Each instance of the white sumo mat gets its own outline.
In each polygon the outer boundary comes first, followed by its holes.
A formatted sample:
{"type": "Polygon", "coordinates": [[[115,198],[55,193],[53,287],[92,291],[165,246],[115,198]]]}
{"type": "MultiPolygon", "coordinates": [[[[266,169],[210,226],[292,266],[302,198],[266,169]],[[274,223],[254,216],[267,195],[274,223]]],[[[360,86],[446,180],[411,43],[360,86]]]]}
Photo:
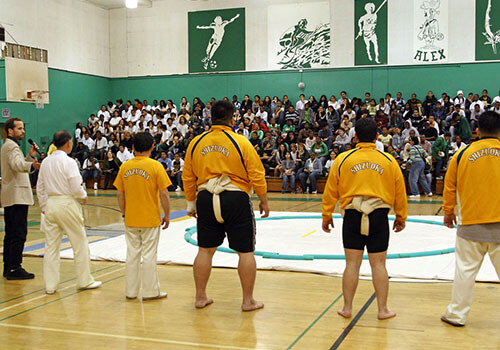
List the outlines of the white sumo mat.
{"type": "MultiPolygon", "coordinates": [[[[270,216],[277,219],[257,221],[256,250],[265,255],[256,257],[258,269],[309,272],[340,276],[343,272],[346,262],[342,259],[310,259],[318,255],[342,255],[342,218],[334,219],[335,227],[331,234],[322,232],[320,213],[274,212],[270,216]],[[289,259],[276,259],[276,252],[280,255],[291,255],[289,259]]],[[[387,268],[390,276],[394,278],[437,280],[453,280],[454,275],[455,257],[453,253],[445,253],[455,247],[456,230],[449,229],[441,225],[442,216],[411,216],[404,231],[400,233],[391,232],[391,236],[388,254],[395,256],[412,256],[416,254],[438,254],[427,256],[387,259],[387,268]],[[436,224],[424,223],[430,221],[436,224]]],[[[183,221],[172,222],[167,230],[162,231],[158,251],[158,263],[192,265],[198,248],[185,240],[186,229],[196,226],[196,221],[191,218],[183,221]]],[[[90,244],[91,258],[95,260],[126,261],[126,243],[123,235],[90,244]]],[[[213,263],[213,267],[237,267],[238,259],[236,254],[224,252],[216,252],[213,263]]],[[[498,282],[499,279],[491,262],[487,256],[476,280],[481,281],[498,282]]],[[[364,260],[361,269],[361,276],[371,276],[369,261],[364,260]]],[[[61,251],[61,258],[73,258],[73,250],[61,251]]],[[[192,239],[196,241],[196,233],[192,233],[192,239]]],[[[228,247],[226,239],[222,247],[228,247]]]]}

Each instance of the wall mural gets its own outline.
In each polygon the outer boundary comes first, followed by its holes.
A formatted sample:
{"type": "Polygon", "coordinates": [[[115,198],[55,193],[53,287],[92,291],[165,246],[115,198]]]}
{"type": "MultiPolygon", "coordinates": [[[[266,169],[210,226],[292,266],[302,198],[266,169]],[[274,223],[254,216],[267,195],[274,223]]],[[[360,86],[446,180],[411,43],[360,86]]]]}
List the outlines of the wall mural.
{"type": "Polygon", "coordinates": [[[448,50],[448,0],[414,0],[414,49],[413,58],[414,62],[423,63],[436,63],[447,62],[448,50]]]}
{"type": "Polygon", "coordinates": [[[355,65],[370,65],[387,64],[387,0],[372,1],[360,0],[355,0],[355,33],[357,33],[355,40],[355,65]]]}
{"type": "Polygon", "coordinates": [[[189,72],[232,71],[245,70],[245,8],[239,8],[237,9],[231,9],[189,12],[188,17],[189,39],[189,72]]]}
{"type": "Polygon", "coordinates": [[[497,46],[500,42],[500,1],[494,1],[494,6],[491,0],[476,0],[476,60],[500,60],[499,48],[497,46]]]}
{"type": "Polygon", "coordinates": [[[270,69],[289,69],[326,67],[330,66],[331,31],[330,27],[329,2],[313,2],[311,3],[271,5],[268,10],[268,26],[269,34],[268,63],[270,69]],[[280,15],[277,21],[276,14],[280,15]]]}

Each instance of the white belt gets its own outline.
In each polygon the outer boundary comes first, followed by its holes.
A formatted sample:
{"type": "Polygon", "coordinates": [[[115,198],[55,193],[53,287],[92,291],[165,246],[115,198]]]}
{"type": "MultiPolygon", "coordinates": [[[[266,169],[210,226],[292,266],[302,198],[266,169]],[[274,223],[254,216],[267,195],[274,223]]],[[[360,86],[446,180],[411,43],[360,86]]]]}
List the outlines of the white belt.
{"type": "Polygon", "coordinates": [[[361,221],[360,234],[367,236],[369,235],[369,214],[373,212],[374,210],[382,208],[391,208],[391,206],[382,201],[382,199],[374,197],[356,196],[351,202],[345,209],[354,209],[363,214],[361,221]]]}
{"type": "Polygon", "coordinates": [[[220,199],[219,194],[225,191],[239,191],[243,192],[240,188],[233,184],[231,182],[230,178],[226,175],[222,175],[211,179],[206,182],[198,187],[198,191],[206,190],[213,194],[213,205],[214,213],[216,220],[220,223],[224,223],[221,212],[220,199]]]}

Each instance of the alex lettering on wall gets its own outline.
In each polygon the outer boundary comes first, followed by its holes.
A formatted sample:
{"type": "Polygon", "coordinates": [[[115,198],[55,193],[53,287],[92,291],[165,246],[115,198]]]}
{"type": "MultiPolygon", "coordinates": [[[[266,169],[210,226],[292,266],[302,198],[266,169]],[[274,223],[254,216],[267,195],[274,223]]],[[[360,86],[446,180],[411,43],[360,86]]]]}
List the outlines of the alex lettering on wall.
{"type": "Polygon", "coordinates": [[[414,44],[413,61],[416,63],[442,63],[448,61],[448,0],[414,0],[414,44]]]}

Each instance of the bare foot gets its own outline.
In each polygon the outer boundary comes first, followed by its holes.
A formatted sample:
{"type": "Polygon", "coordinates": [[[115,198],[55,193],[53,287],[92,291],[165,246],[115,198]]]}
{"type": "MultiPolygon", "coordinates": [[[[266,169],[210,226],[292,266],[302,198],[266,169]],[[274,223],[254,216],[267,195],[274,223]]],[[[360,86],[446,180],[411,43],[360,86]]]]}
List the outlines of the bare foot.
{"type": "Polygon", "coordinates": [[[214,302],[213,299],[206,298],[202,298],[204,299],[196,300],[195,305],[196,308],[199,309],[205,308],[207,306],[213,303],[214,302]]]}
{"type": "Polygon", "coordinates": [[[384,320],[392,318],[396,316],[396,313],[392,311],[388,310],[390,309],[386,309],[382,311],[379,311],[378,315],[378,319],[380,320],[384,320]]]}
{"type": "Polygon", "coordinates": [[[351,318],[352,316],[352,311],[348,311],[343,308],[344,309],[339,309],[337,312],[339,315],[345,318],[351,318]]]}
{"type": "Polygon", "coordinates": [[[243,303],[241,307],[242,311],[252,311],[260,309],[264,307],[264,303],[260,302],[253,299],[248,303],[243,303]]]}

